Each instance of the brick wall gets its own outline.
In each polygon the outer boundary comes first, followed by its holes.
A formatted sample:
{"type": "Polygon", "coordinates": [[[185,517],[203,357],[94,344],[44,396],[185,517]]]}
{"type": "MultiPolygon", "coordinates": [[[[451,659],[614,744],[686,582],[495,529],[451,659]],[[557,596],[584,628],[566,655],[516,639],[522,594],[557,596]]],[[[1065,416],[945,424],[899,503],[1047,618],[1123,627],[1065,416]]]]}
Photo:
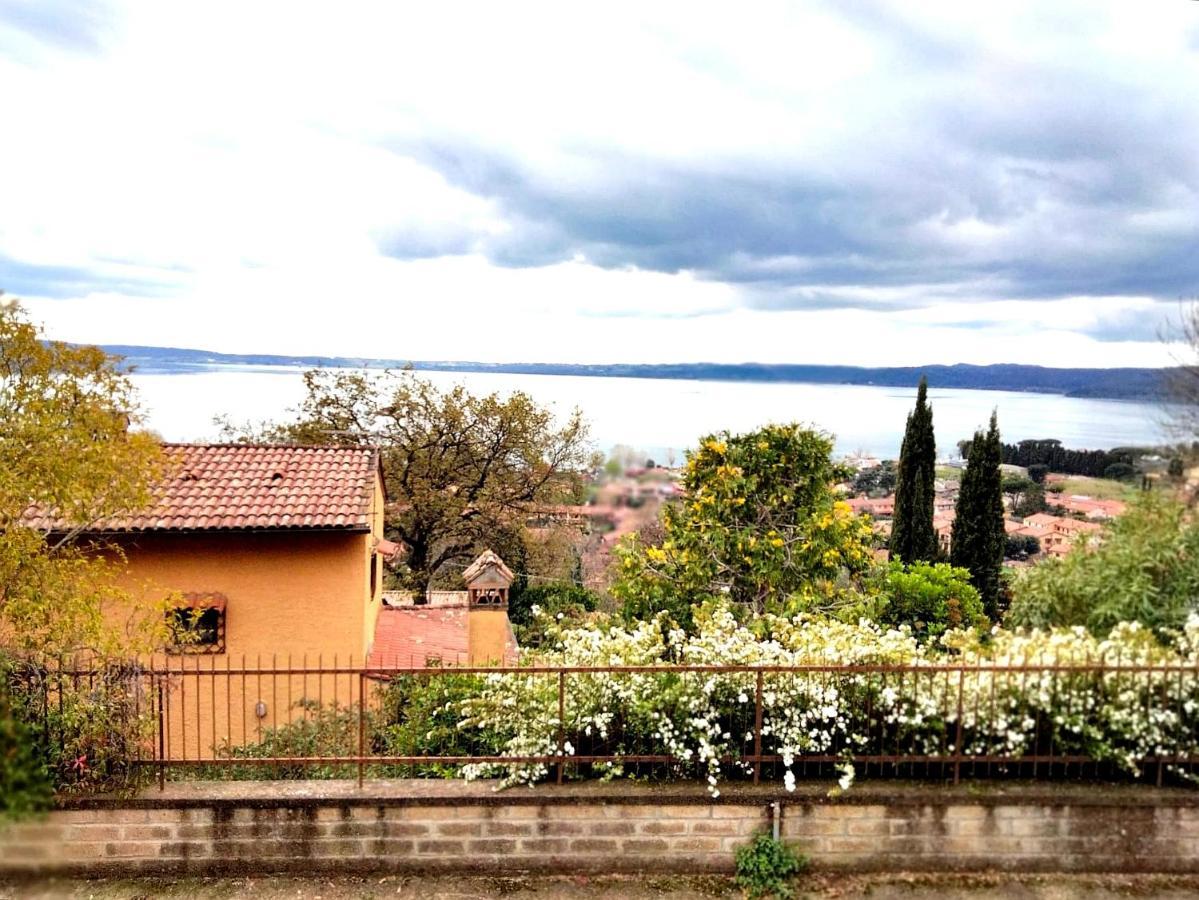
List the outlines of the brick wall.
{"type": "Polygon", "coordinates": [[[184,784],[129,799],[77,800],[39,820],[0,827],[0,872],[151,873],[193,874],[336,871],[612,872],[731,871],[734,850],[772,822],[771,802],[782,801],[781,832],[820,868],[854,870],[959,870],[1199,872],[1199,796],[1192,792],[1133,787],[989,787],[979,790],[864,783],[833,799],[823,786],[802,786],[792,795],[773,788],[730,788],[714,803],[699,786],[571,785],[494,792],[489,785],[423,781],[368,784],[364,790],[339,782],[184,784]]]}

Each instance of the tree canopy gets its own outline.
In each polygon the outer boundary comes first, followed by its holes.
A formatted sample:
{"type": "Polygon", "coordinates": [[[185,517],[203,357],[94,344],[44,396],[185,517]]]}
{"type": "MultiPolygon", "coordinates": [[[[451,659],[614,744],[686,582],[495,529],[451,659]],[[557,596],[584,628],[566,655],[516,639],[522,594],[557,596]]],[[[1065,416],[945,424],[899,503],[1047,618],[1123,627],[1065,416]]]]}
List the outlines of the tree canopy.
{"type": "Polygon", "coordinates": [[[892,529],[889,546],[892,557],[907,562],[936,561],[940,551],[937,537],[933,524],[936,454],[932,409],[927,400],[927,380],[922,377],[919,384],[915,408],[908,417],[900,455],[892,529]]]}
{"type": "Polygon", "coordinates": [[[992,413],[987,433],[976,432],[969,449],[969,455],[955,508],[955,519],[952,527],[951,560],[953,565],[969,570],[972,583],[981,596],[986,614],[993,619],[998,618],[1002,591],[1001,574],[1006,543],[1002,490],[1000,438],[996,414],[992,413]]]}
{"type": "MultiPolygon", "coordinates": [[[[154,436],[131,429],[139,421],[133,387],[114,359],[97,348],[44,341],[16,302],[0,303],[0,501],[0,646],[57,653],[85,648],[106,651],[136,635],[114,630],[104,611],[115,603],[133,603],[115,584],[120,552],[113,547],[98,547],[85,533],[94,521],[144,505],[162,458],[154,436]],[[67,532],[50,534],[27,526],[26,513],[32,509],[47,510],[76,525],[67,532]]],[[[132,612],[125,622],[151,631],[161,623],[161,617],[137,618],[132,612]]]]}
{"type": "Polygon", "coordinates": [[[586,423],[577,408],[562,423],[525,393],[474,395],[459,384],[444,391],[409,370],[374,374],[362,371],[316,369],[304,373],[306,395],[293,422],[272,425],[241,437],[291,443],[371,445],[380,449],[388,501],[386,520],[388,533],[408,546],[406,562],[411,587],[423,589],[451,564],[459,566],[480,550],[490,545],[503,555],[502,544],[522,528],[525,518],[539,507],[577,500],[580,474],[593,462],[586,423]]]}
{"type": "Polygon", "coordinates": [[[950,547],[950,561],[956,566],[969,570],[971,583],[982,597],[983,608],[991,619],[998,618],[1002,585],[1000,579],[1007,542],[1004,526],[1004,498],[1000,468],[999,418],[992,411],[987,434],[977,431],[970,445],[970,452],[954,512],[952,541],[950,547]]]}
{"type": "Polygon", "coordinates": [[[842,576],[863,573],[872,562],[870,523],[835,497],[832,485],[844,475],[831,461],[832,439],[826,434],[794,424],[769,426],[746,434],[717,433],[701,439],[698,449],[687,456],[682,504],[665,508],[663,524],[665,536],[660,546],[646,546],[634,538],[618,549],[619,568],[612,590],[628,618],[644,618],[666,609],[683,625],[690,623],[693,605],[725,597],[761,612],[769,602],[784,603],[795,593],[830,590],[842,576]]]}
{"type": "Polygon", "coordinates": [[[1039,627],[1083,625],[1098,634],[1105,634],[1121,621],[1137,621],[1160,632],[1182,629],[1190,615],[1199,610],[1199,526],[1185,505],[1155,492],[1144,492],[1129,507],[1125,514],[1111,522],[1097,545],[1091,538],[1088,549],[1076,549],[1061,559],[1044,561],[1021,576],[1013,586],[1013,601],[1005,620],[1009,625],[1039,627]]]}

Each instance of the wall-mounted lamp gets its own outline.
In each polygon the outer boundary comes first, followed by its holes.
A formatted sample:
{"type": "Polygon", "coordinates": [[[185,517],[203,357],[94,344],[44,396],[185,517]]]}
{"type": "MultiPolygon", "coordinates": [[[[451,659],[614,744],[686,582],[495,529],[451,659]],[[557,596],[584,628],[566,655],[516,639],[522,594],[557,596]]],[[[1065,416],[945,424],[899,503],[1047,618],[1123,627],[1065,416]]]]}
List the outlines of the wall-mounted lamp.
{"type": "Polygon", "coordinates": [[[255,704],[254,711],[258,719],[264,719],[267,715],[267,705],[264,701],[260,700],[255,704]]]}

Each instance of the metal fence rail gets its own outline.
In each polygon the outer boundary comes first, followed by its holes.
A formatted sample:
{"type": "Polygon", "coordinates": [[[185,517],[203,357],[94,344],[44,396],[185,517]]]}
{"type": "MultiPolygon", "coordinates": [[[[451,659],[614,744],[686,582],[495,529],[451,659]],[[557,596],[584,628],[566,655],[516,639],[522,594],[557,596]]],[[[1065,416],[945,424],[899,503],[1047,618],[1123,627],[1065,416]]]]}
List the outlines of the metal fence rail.
{"type": "Polygon", "coordinates": [[[912,665],[686,666],[371,667],[353,659],[239,659],[198,655],[154,659],[118,667],[74,663],[55,666],[44,695],[47,712],[65,691],[86,692],[105,681],[122,680],[129,716],[145,718],[148,736],[133,746],[134,765],[155,770],[161,785],[171,772],[187,777],[318,776],[365,778],[367,774],[430,774],[475,764],[547,766],[557,780],[617,764],[647,775],[674,771],[688,763],[621,719],[600,733],[580,716],[595,696],[623,685],[637,685],[645,696],[713,683],[745,702],[727,702],[718,722],[724,749],[717,761],[733,776],[758,781],[778,777],[786,762],[796,776],[826,775],[849,758],[862,774],[954,780],[964,777],[1129,778],[1129,765],[1157,782],[1192,777],[1199,762],[1199,668],[1187,665],[1139,665],[1114,660],[912,665]],[[548,745],[540,752],[506,754],[492,737],[456,723],[461,698],[512,678],[537,700],[514,712],[541,723],[548,745]],[[783,756],[777,738],[787,711],[776,698],[785,695],[843,704],[838,715],[854,721],[835,735],[831,713],[817,721],[821,747],[783,756]],[[1124,710],[1172,736],[1131,750],[1122,767],[1087,739],[1111,708],[1124,710]]]}

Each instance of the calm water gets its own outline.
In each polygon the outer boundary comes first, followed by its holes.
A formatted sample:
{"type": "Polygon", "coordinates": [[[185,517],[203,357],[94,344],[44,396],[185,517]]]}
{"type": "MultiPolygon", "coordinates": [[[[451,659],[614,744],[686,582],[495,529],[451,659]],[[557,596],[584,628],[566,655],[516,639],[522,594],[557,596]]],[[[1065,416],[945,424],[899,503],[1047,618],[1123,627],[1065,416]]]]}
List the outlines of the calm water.
{"type": "MultiPolygon", "coordinates": [[[[885,458],[897,456],[907,413],[914,402],[915,389],[805,384],[781,384],[537,375],[423,372],[422,376],[443,387],[459,382],[477,393],[522,391],[563,414],[578,405],[590,420],[594,442],[603,450],[618,444],[631,445],[662,461],[672,449],[678,458],[699,436],[721,429],[742,432],[770,422],[801,421],[834,433],[839,454],[862,451],[885,458]]],[[[994,406],[1005,441],[1054,436],[1073,448],[1099,448],[1165,441],[1162,425],[1166,413],[1161,407],[1120,401],[1072,399],[1053,395],[952,389],[930,391],[940,455],[956,453],[955,443],[985,424],[994,406]]],[[[169,440],[202,440],[216,437],[212,417],[226,412],[236,421],[281,418],[302,399],[301,369],[229,366],[179,374],[135,374],[134,380],[149,411],[149,425],[169,440]]]]}

